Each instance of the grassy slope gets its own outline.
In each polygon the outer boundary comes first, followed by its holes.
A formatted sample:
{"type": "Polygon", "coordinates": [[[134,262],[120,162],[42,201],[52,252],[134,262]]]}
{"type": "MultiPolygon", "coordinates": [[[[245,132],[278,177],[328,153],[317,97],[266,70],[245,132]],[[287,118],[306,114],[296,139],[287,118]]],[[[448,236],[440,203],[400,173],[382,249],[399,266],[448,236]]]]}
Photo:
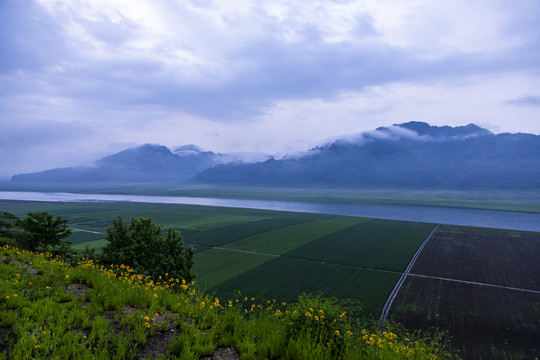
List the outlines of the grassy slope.
{"type": "Polygon", "coordinates": [[[341,307],[334,302],[318,298],[305,298],[296,304],[282,304],[276,301],[256,302],[240,295],[230,301],[211,298],[188,284],[184,285],[174,279],[165,279],[167,284],[150,282],[143,277],[132,273],[124,265],[105,268],[88,260],[72,266],[44,254],[33,254],[5,246],[0,249],[0,359],[114,359],[159,358],[200,359],[208,356],[232,359],[338,359],[381,359],[447,359],[454,358],[443,349],[443,344],[438,337],[414,337],[389,323],[380,335],[374,323],[365,323],[361,326],[346,315],[341,307]]]}

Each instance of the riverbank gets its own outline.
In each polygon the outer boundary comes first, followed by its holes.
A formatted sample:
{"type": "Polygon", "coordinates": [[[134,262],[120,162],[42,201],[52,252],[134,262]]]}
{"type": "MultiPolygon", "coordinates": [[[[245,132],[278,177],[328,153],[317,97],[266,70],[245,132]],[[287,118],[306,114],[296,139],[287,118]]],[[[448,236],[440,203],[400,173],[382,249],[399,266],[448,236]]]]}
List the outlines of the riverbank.
{"type": "Polygon", "coordinates": [[[0,199],[11,201],[71,202],[121,202],[192,205],[224,207],[310,213],[353,216],[358,217],[419,222],[516,230],[540,232],[540,213],[533,213],[438,206],[429,206],[413,204],[388,204],[368,203],[348,204],[282,201],[235,199],[204,197],[152,196],[142,195],[86,194],[37,192],[6,192],[0,191],[0,199]]]}
{"type": "Polygon", "coordinates": [[[540,213],[540,189],[527,191],[521,190],[455,190],[411,189],[376,189],[354,188],[329,188],[313,187],[309,188],[291,187],[255,187],[188,184],[40,184],[18,184],[5,181],[0,183],[0,191],[61,192],[86,194],[135,195],[213,198],[247,200],[260,200],[294,202],[341,204],[354,205],[368,204],[385,205],[422,205],[427,206],[493,210],[519,212],[540,213]]]}

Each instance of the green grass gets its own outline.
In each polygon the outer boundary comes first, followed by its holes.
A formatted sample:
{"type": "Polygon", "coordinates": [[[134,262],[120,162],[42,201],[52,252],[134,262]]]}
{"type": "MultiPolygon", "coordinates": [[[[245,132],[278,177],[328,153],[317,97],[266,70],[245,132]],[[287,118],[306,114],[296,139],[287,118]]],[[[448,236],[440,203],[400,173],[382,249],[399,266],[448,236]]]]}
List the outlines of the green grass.
{"type": "Polygon", "coordinates": [[[238,240],[258,234],[264,233],[275,229],[284,228],[308,221],[313,217],[300,217],[296,216],[280,217],[277,216],[270,219],[256,221],[246,222],[238,224],[234,224],[186,235],[184,239],[186,242],[211,246],[221,246],[232,242],[238,240]]]}
{"type": "Polygon", "coordinates": [[[231,251],[216,249],[210,249],[196,254],[194,268],[200,286],[208,290],[212,289],[216,286],[258,266],[267,261],[272,259],[273,257],[265,255],[251,254],[235,251],[231,251]]]}
{"type": "Polygon", "coordinates": [[[263,253],[283,254],[321,237],[335,232],[339,230],[359,223],[368,221],[367,219],[341,216],[336,216],[328,219],[320,220],[316,220],[289,226],[240,239],[225,245],[226,248],[251,251],[263,253]]]}
{"type": "Polygon", "coordinates": [[[70,240],[73,245],[82,243],[91,242],[104,238],[104,234],[97,234],[81,231],[74,230],[73,234],[69,237],[69,242],[70,240]]]}
{"type": "Polygon", "coordinates": [[[242,293],[229,300],[210,297],[193,286],[165,278],[166,283],[146,283],[144,278],[132,273],[122,265],[105,268],[91,261],[83,261],[73,266],[44,254],[34,254],[4,245],[0,251],[0,359],[133,359],[148,358],[171,359],[189,359],[218,358],[227,352],[235,358],[250,359],[356,359],[360,357],[368,360],[413,358],[419,360],[456,358],[445,349],[444,339],[438,335],[428,336],[417,333],[415,337],[396,324],[388,323],[381,328],[373,321],[351,318],[335,300],[303,296],[296,303],[288,304],[270,300],[254,302],[242,293]]]}
{"type": "Polygon", "coordinates": [[[306,259],[356,266],[397,271],[404,271],[417,249],[433,229],[433,224],[418,223],[372,219],[326,235],[288,252],[287,255],[306,259]]]}
{"type": "Polygon", "coordinates": [[[86,242],[82,242],[71,246],[75,249],[79,250],[83,250],[88,246],[89,249],[94,249],[98,250],[102,248],[107,245],[107,240],[105,239],[98,239],[100,240],[95,240],[86,242]]]}
{"type": "Polygon", "coordinates": [[[354,299],[361,302],[366,313],[375,317],[379,316],[385,301],[395,285],[400,276],[399,274],[361,269],[300,259],[279,257],[266,261],[260,265],[218,285],[213,290],[220,296],[226,296],[232,293],[232,290],[240,290],[245,293],[255,294],[260,298],[268,298],[272,297],[282,299],[290,302],[303,293],[316,293],[321,290],[324,296],[330,297],[335,296],[342,299],[354,299]]]}

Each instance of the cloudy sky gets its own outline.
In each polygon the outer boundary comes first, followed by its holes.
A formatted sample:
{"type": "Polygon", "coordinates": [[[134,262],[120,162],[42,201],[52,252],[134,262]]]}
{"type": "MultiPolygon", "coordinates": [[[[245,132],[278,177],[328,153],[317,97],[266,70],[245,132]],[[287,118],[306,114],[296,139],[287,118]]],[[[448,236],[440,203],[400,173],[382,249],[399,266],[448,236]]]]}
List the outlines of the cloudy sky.
{"type": "Polygon", "coordinates": [[[494,132],[527,132],[540,134],[540,2],[536,0],[350,0],[26,0],[0,0],[0,176],[82,164],[138,144],[156,143],[172,147],[194,143],[210,151],[235,153],[250,152],[280,155],[302,151],[336,138],[406,121],[424,121],[434,125],[465,125],[473,122],[494,132]]]}

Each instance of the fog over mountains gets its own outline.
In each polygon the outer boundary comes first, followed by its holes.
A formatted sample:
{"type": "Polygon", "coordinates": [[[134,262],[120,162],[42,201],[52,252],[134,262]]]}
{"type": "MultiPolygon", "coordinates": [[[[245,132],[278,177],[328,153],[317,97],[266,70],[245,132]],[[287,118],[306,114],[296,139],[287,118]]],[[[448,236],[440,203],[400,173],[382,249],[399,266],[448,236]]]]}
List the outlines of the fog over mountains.
{"type": "Polygon", "coordinates": [[[16,175],[12,177],[11,182],[52,183],[139,183],[164,182],[185,182],[200,172],[215,165],[236,160],[233,156],[204,151],[194,145],[181,146],[172,151],[164,146],[151,144],[148,144],[125,150],[96,161],[95,166],[86,166],[62,168],[33,173],[16,175]]]}
{"type": "Polygon", "coordinates": [[[178,148],[172,152],[165,147],[157,145],[145,145],[118,153],[97,161],[95,167],[80,167],[57,169],[37,173],[17,175],[12,178],[13,182],[191,182],[231,185],[367,187],[428,188],[460,189],[493,188],[524,189],[540,188],[540,136],[529,134],[494,134],[487,130],[472,124],[459,127],[438,127],[419,122],[408,122],[378,129],[316,147],[303,156],[277,160],[273,159],[255,163],[237,163],[232,156],[203,151],[192,145],[178,148]]]}

